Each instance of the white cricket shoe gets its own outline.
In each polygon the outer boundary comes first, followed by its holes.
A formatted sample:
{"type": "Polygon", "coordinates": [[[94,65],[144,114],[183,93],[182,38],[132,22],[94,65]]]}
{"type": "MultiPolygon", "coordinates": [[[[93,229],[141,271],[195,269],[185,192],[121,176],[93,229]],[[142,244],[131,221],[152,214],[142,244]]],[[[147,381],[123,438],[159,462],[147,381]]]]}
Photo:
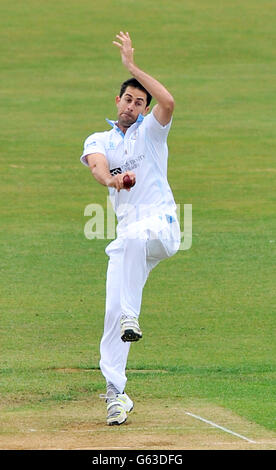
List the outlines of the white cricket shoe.
{"type": "Polygon", "coordinates": [[[134,317],[130,317],[123,315],[121,318],[120,322],[121,326],[121,337],[122,341],[127,342],[133,342],[137,341],[142,338],[142,332],[139,326],[138,320],[134,317]]]}
{"type": "Polygon", "coordinates": [[[119,425],[124,423],[127,419],[127,412],[130,412],[133,408],[133,403],[126,393],[120,394],[116,394],[112,391],[108,391],[106,395],[100,395],[100,397],[106,399],[107,407],[107,425],[119,425]]]}

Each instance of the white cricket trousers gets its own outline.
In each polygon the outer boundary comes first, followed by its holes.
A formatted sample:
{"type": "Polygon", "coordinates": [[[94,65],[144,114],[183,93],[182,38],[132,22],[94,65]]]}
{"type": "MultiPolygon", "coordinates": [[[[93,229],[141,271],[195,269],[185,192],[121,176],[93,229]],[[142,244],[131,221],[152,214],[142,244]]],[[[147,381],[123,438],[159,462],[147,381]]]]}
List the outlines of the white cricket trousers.
{"type": "Polygon", "coordinates": [[[141,306],[143,289],[150,272],[161,260],[170,257],[178,251],[180,242],[180,233],[179,226],[176,216],[173,220],[164,215],[155,217],[137,222],[128,227],[127,236],[119,236],[106,247],[106,253],[109,257],[106,282],[106,304],[104,330],[100,345],[100,368],[105,379],[116,387],[120,393],[123,393],[127,380],[125,371],[131,342],[122,342],[120,334],[120,319],[123,314],[128,316],[139,317],[141,306]]]}

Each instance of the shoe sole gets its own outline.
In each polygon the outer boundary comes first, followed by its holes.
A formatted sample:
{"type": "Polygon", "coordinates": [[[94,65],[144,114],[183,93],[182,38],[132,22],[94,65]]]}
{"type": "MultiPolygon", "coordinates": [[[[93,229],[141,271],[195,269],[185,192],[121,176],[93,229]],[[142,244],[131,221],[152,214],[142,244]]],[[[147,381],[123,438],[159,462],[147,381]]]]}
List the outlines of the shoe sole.
{"type": "Polygon", "coordinates": [[[137,332],[132,329],[126,329],[122,335],[121,338],[123,342],[136,342],[142,338],[142,334],[137,332]]]}
{"type": "Polygon", "coordinates": [[[120,421],[116,421],[108,422],[107,424],[110,426],[118,426],[125,423],[127,420],[127,416],[123,421],[119,422],[120,421]]]}
{"type": "Polygon", "coordinates": [[[107,419],[107,424],[110,426],[116,425],[118,426],[126,422],[128,415],[126,414],[126,410],[123,410],[117,417],[111,418],[108,421],[107,419]]]}

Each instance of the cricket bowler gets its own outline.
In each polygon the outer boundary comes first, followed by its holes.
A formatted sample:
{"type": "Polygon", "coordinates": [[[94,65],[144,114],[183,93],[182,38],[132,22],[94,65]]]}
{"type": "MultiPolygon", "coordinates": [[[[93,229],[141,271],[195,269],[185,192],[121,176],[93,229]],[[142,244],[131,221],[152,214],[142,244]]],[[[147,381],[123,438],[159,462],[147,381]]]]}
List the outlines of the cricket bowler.
{"type": "Polygon", "coordinates": [[[122,62],[132,77],[121,85],[120,93],[115,99],[117,110],[117,119],[113,121],[107,120],[112,129],[94,133],[85,140],[81,161],[85,165],[89,167],[94,178],[101,184],[107,186],[117,219],[116,238],[105,249],[109,258],[106,281],[106,299],[104,329],[100,345],[100,368],[106,381],[106,392],[104,396],[107,408],[107,425],[119,425],[124,423],[133,407],[133,402],[125,392],[126,382],[126,364],[131,343],[142,339],[142,333],[139,323],[143,289],[151,270],[162,260],[172,256],[178,251],[180,244],[180,231],[176,213],[176,205],[167,178],[168,151],[167,138],[171,126],[174,107],[174,98],[162,84],[139,68],[134,61],[134,51],[129,33],[120,31],[113,43],[120,51],[122,62]],[[156,102],[150,113],[150,104],[153,96],[156,102]]]}

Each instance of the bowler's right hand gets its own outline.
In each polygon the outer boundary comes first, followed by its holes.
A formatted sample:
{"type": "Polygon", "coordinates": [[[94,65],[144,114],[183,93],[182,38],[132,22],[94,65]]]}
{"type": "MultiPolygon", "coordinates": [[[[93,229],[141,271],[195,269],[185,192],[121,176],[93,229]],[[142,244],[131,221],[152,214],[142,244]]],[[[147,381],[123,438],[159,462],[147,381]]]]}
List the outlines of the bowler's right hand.
{"type": "Polygon", "coordinates": [[[119,193],[122,188],[130,192],[131,188],[125,188],[124,185],[124,181],[123,183],[124,176],[128,175],[130,177],[132,184],[133,187],[136,182],[136,178],[135,173],[131,171],[128,171],[121,174],[118,174],[111,177],[109,182],[108,182],[107,186],[112,187],[114,187],[119,193]]]}

